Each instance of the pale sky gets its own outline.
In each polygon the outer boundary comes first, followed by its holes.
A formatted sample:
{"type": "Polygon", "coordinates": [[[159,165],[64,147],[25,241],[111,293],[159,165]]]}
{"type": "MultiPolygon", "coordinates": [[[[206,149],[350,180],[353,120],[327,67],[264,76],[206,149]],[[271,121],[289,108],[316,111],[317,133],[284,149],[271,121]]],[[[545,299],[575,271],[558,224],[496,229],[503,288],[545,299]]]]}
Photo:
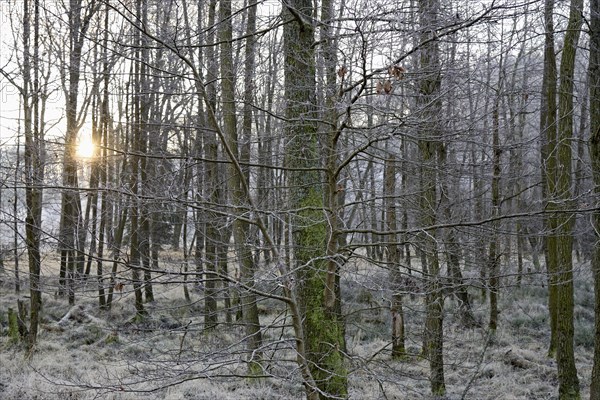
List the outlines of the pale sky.
{"type": "MultiPolygon", "coordinates": [[[[14,136],[17,127],[17,123],[19,103],[18,92],[4,77],[0,76],[0,144],[4,144],[7,139],[14,136]]],[[[9,16],[9,8],[8,1],[4,0],[0,0],[0,67],[10,69],[7,65],[10,59],[12,51],[8,44],[12,41],[11,28],[9,16]]]]}

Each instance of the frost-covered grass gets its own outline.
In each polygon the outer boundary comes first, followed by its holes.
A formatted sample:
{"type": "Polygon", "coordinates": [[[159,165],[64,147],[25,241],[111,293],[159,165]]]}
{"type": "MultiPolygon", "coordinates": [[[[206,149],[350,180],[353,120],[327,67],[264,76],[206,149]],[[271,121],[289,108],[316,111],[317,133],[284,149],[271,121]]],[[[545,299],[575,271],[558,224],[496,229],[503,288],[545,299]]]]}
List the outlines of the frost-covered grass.
{"type": "MultiPolygon", "coordinates": [[[[144,321],[134,322],[133,294],[127,285],[122,293],[117,293],[111,312],[99,310],[94,297],[95,283],[82,285],[75,308],[70,307],[65,299],[54,297],[56,264],[52,264],[53,256],[48,256],[44,274],[43,318],[35,352],[28,357],[21,346],[13,343],[7,335],[6,318],[8,307],[15,308],[18,296],[14,294],[11,281],[6,275],[0,290],[0,400],[40,399],[302,399],[304,394],[296,364],[289,318],[282,303],[266,299],[259,304],[263,327],[265,366],[260,378],[248,377],[243,328],[232,313],[233,324],[221,324],[213,331],[204,331],[202,294],[190,284],[191,302],[185,301],[180,278],[167,274],[157,278],[156,301],[146,305],[150,316],[144,321]]],[[[521,288],[516,288],[507,279],[501,295],[500,326],[494,337],[482,327],[463,328],[456,313],[456,303],[450,298],[446,299],[445,338],[445,375],[449,399],[557,399],[556,362],[546,356],[549,334],[545,287],[542,276],[533,275],[525,280],[521,288]]],[[[391,361],[388,275],[385,271],[363,265],[347,268],[343,280],[344,311],[347,315],[347,343],[350,399],[429,399],[428,361],[420,356],[424,315],[423,297],[404,296],[404,307],[407,335],[405,360],[391,361]]],[[[583,397],[588,397],[593,351],[593,295],[589,266],[581,265],[576,277],[575,339],[577,364],[583,397]]],[[[485,325],[488,309],[477,290],[471,289],[475,316],[485,325]]],[[[277,282],[264,281],[260,290],[276,290],[277,282]]],[[[177,271],[181,262],[174,256],[172,264],[162,265],[177,271]]],[[[222,323],[226,319],[222,313],[219,318],[222,323]]]]}

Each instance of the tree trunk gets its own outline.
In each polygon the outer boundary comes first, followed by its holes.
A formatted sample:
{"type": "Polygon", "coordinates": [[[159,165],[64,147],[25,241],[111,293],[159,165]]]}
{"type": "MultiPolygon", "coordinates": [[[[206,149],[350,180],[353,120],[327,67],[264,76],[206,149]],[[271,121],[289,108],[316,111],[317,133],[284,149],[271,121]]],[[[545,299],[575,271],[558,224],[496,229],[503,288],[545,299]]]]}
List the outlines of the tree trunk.
{"type": "MultiPolygon", "coordinates": [[[[77,137],[79,129],[78,110],[79,85],[81,73],[82,51],[87,31],[97,6],[93,3],[84,8],[81,0],[70,0],[68,5],[69,33],[69,43],[68,80],[65,85],[67,89],[66,96],[66,131],[62,177],[64,189],[62,193],[60,230],[61,274],[67,280],[64,280],[70,304],[74,304],[75,298],[75,281],[78,265],[82,267],[83,251],[80,247],[82,241],[85,242],[85,231],[81,225],[81,203],[78,188],[77,163],[76,155],[77,137]]],[[[60,287],[59,291],[64,294],[64,287],[60,287]]]]}
{"type": "MultiPolygon", "coordinates": [[[[556,120],[557,116],[556,101],[556,86],[557,82],[556,59],[554,41],[554,25],[553,20],[554,0],[545,0],[544,22],[545,26],[544,67],[540,113],[541,151],[541,170],[542,196],[547,206],[550,194],[554,191],[554,183],[552,177],[555,172],[555,158],[551,156],[551,148],[556,144],[556,120]]],[[[543,239],[549,288],[548,294],[549,298],[548,302],[549,306],[551,335],[548,352],[549,356],[554,356],[556,349],[556,326],[557,320],[556,311],[557,307],[556,292],[556,270],[555,257],[550,256],[550,249],[555,247],[555,239],[550,235],[543,239]]],[[[552,230],[549,217],[544,217],[544,230],[547,232],[552,230]]]]}
{"type": "Polygon", "coordinates": [[[233,163],[229,165],[228,176],[229,188],[233,204],[238,210],[239,217],[233,220],[233,234],[237,256],[240,267],[242,284],[248,289],[242,290],[241,302],[243,319],[247,344],[249,368],[249,373],[257,373],[261,371],[257,367],[261,360],[262,356],[260,349],[262,342],[256,295],[252,291],[254,284],[254,276],[256,268],[250,246],[253,241],[249,224],[245,219],[241,218],[248,206],[246,195],[243,186],[249,183],[248,173],[249,149],[245,144],[250,142],[251,128],[251,102],[254,61],[254,39],[253,35],[256,23],[256,11],[257,3],[253,0],[248,10],[246,61],[246,79],[244,116],[243,123],[243,141],[240,146],[238,139],[235,104],[235,74],[232,57],[232,47],[231,0],[222,0],[220,4],[220,21],[226,21],[221,24],[220,36],[221,48],[221,68],[223,112],[223,131],[226,136],[228,145],[233,154],[240,157],[242,168],[240,172],[233,163]]]}
{"type": "Polygon", "coordinates": [[[390,271],[390,278],[392,293],[390,306],[392,325],[392,358],[397,359],[401,359],[406,356],[405,343],[405,329],[402,294],[400,292],[402,289],[402,277],[400,269],[401,255],[397,238],[396,187],[396,158],[393,153],[394,149],[391,149],[385,161],[384,172],[384,192],[386,220],[386,229],[389,233],[386,242],[388,267],[390,271]]]}
{"type": "MultiPolygon", "coordinates": [[[[438,26],[438,12],[440,8],[439,0],[419,0],[418,4],[421,33],[421,42],[425,43],[421,49],[419,64],[420,64],[419,94],[416,101],[423,114],[420,119],[421,137],[418,143],[422,165],[422,191],[420,201],[421,223],[424,228],[434,226],[437,220],[436,211],[438,179],[437,180],[438,168],[437,162],[442,145],[439,119],[442,109],[439,97],[441,82],[441,68],[439,58],[439,46],[434,33],[438,26]]],[[[443,345],[443,309],[444,301],[441,282],[439,256],[437,246],[437,230],[430,230],[421,237],[427,265],[426,275],[428,279],[426,298],[426,316],[423,353],[429,359],[431,392],[435,396],[442,396],[446,393],[444,374],[443,345]]]]}
{"type": "MultiPolygon", "coordinates": [[[[208,211],[205,213],[206,219],[206,242],[205,246],[206,258],[204,282],[205,294],[204,320],[206,329],[214,328],[218,324],[216,290],[218,261],[218,246],[221,236],[218,229],[224,225],[223,217],[215,212],[208,211]]],[[[222,195],[219,182],[218,153],[218,146],[214,132],[208,131],[205,137],[205,153],[208,160],[205,169],[205,179],[206,195],[213,204],[219,204],[222,195]]],[[[218,65],[214,46],[216,42],[214,30],[210,30],[207,39],[207,49],[206,57],[208,65],[207,74],[208,85],[206,90],[210,107],[214,110],[216,109],[217,99],[215,82],[218,78],[218,65]]],[[[216,18],[216,0],[211,0],[209,4],[208,25],[212,27],[216,18]]],[[[213,126],[215,131],[219,127],[213,126]]]]}
{"type": "MultiPolygon", "coordinates": [[[[591,134],[589,148],[592,164],[593,178],[595,186],[594,192],[600,200],[600,0],[590,0],[590,36],[589,85],[590,130],[591,134]]],[[[591,265],[594,278],[595,310],[595,332],[594,359],[590,390],[590,400],[600,400],[600,276],[600,246],[596,245],[592,257],[591,265]]],[[[600,240],[600,212],[596,211],[593,216],[593,222],[597,240],[600,240]]],[[[596,205],[600,205],[598,199],[596,205]]]]}
{"type": "Polygon", "coordinates": [[[573,80],[577,47],[583,18],[581,12],[583,8],[583,0],[572,0],[568,24],[561,58],[558,111],[559,118],[556,145],[550,152],[556,157],[556,168],[552,178],[555,183],[555,191],[550,192],[551,197],[548,209],[556,212],[550,216],[552,228],[551,235],[556,247],[549,254],[556,266],[557,306],[556,347],[559,387],[559,395],[561,399],[579,399],[579,382],[575,365],[573,336],[574,332],[573,320],[574,312],[573,261],[573,233],[574,215],[569,211],[573,204],[571,189],[572,183],[572,151],[571,144],[573,137],[573,80]]]}
{"type": "MultiPolygon", "coordinates": [[[[38,66],[39,56],[39,0],[34,0],[34,16],[33,61],[30,53],[31,46],[30,39],[30,8],[29,1],[25,0],[23,5],[24,9],[23,41],[24,46],[23,69],[23,86],[22,90],[23,102],[25,137],[25,189],[27,209],[25,226],[29,268],[30,290],[30,326],[28,334],[28,347],[31,352],[36,343],[42,303],[40,284],[41,255],[40,251],[43,177],[44,166],[43,153],[43,132],[41,128],[39,88],[39,70],[38,66]],[[31,74],[33,70],[33,83],[31,74]]],[[[23,314],[20,305],[19,307],[19,315],[23,314]]]]}
{"type": "MultiPolygon", "coordinates": [[[[144,214],[142,208],[140,196],[143,192],[140,188],[144,183],[139,181],[142,174],[141,167],[142,151],[144,147],[145,130],[146,126],[144,116],[146,107],[143,90],[145,86],[145,65],[143,61],[141,32],[135,30],[134,40],[137,47],[135,51],[135,58],[133,80],[134,93],[132,95],[133,110],[132,117],[133,122],[131,132],[131,148],[132,152],[131,163],[130,190],[131,194],[130,211],[131,218],[130,229],[130,255],[127,266],[131,269],[134,294],[134,304],[136,312],[134,319],[139,320],[145,318],[147,314],[143,303],[143,280],[141,268],[142,264],[142,248],[144,239],[142,226],[144,214]]],[[[142,22],[146,13],[146,0],[136,0],[136,15],[142,22]]]]}
{"type": "Polygon", "coordinates": [[[285,159],[288,186],[290,187],[289,206],[293,211],[291,228],[294,253],[294,268],[297,272],[296,281],[300,312],[303,317],[303,329],[306,346],[306,356],[317,387],[306,385],[307,397],[325,399],[347,397],[347,375],[341,351],[344,342],[343,325],[335,311],[335,291],[330,284],[336,280],[325,259],[327,238],[330,233],[324,219],[323,207],[324,203],[322,178],[316,168],[320,167],[317,136],[316,113],[314,107],[316,95],[314,42],[313,7],[311,0],[295,0],[285,4],[284,17],[292,21],[284,26],[284,39],[286,118],[285,133],[287,144],[285,159]]]}
{"type": "MultiPolygon", "coordinates": [[[[500,263],[501,259],[500,242],[498,238],[498,222],[494,221],[492,229],[492,237],[490,242],[488,263],[489,267],[490,316],[488,326],[491,332],[495,332],[497,328],[499,311],[498,306],[499,277],[500,273],[500,263]]],[[[498,85],[498,92],[493,111],[492,137],[493,145],[493,165],[491,189],[492,193],[492,218],[496,218],[500,216],[500,208],[501,202],[500,195],[501,153],[499,135],[499,112],[500,92],[502,85],[501,80],[498,85]]]]}
{"type": "MultiPolygon", "coordinates": [[[[18,223],[19,225],[18,210],[19,204],[18,197],[19,199],[18,188],[20,163],[21,159],[20,152],[20,121],[16,141],[16,154],[14,178],[13,197],[13,228],[14,232],[13,241],[14,274],[15,280],[15,293],[19,294],[21,289],[19,267],[19,234],[18,223]]],[[[24,99],[22,103],[26,103],[24,99]]],[[[25,112],[25,107],[22,108],[25,112]]],[[[24,75],[24,81],[25,79],[25,73],[24,75]]],[[[24,111],[25,116],[27,115],[24,111]]]]}

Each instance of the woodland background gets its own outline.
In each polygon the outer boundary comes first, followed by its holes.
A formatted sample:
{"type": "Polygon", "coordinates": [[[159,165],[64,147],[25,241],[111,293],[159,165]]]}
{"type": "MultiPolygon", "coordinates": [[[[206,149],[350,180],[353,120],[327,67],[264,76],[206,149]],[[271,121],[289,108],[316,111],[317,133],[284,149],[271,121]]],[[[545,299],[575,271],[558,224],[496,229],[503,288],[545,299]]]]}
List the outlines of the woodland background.
{"type": "Polygon", "coordinates": [[[175,398],[283,398],[332,399],[345,398],[600,399],[600,0],[571,1],[309,0],[1,0],[0,120],[0,397],[10,399],[175,398]]]}

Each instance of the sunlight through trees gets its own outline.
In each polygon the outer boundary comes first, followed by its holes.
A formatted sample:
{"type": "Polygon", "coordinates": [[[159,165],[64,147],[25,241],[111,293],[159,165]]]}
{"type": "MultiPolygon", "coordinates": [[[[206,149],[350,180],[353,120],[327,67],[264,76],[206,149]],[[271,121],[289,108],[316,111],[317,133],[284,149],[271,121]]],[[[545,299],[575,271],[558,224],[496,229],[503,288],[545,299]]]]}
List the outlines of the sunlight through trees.
{"type": "Polygon", "coordinates": [[[43,393],[48,399],[137,398],[478,399],[513,398],[600,399],[599,100],[599,0],[470,1],[408,0],[285,0],[0,0],[0,358],[0,398],[18,399],[43,393]]]}

